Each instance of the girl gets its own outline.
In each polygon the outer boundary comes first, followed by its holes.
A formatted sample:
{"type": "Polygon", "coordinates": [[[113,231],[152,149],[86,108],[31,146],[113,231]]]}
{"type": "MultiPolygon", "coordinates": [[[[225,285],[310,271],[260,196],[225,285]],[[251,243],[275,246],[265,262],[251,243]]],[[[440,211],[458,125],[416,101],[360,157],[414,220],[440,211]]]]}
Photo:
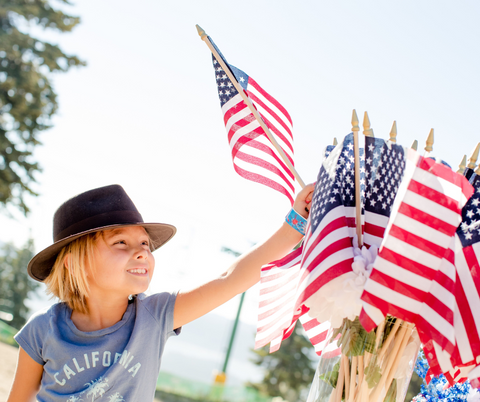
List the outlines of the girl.
{"type": "Polygon", "coordinates": [[[309,184],[298,194],[293,207],[282,226],[267,240],[242,256],[222,275],[193,289],[170,293],[161,293],[146,297],[143,293],[148,287],[154,271],[154,259],[151,253],[172,238],[176,230],[171,224],[145,223],[131,200],[120,185],[113,185],[85,192],[65,202],[54,214],[54,243],[34,257],[28,265],[28,273],[36,280],[45,282],[49,293],[58,298],[61,302],[35,314],[15,337],[20,347],[17,369],[8,402],[38,401],[43,402],[91,401],[96,400],[133,402],[153,400],[165,342],[170,336],[179,334],[182,326],[209,312],[259,281],[261,266],[284,256],[300,241],[314,187],[309,184]]]}

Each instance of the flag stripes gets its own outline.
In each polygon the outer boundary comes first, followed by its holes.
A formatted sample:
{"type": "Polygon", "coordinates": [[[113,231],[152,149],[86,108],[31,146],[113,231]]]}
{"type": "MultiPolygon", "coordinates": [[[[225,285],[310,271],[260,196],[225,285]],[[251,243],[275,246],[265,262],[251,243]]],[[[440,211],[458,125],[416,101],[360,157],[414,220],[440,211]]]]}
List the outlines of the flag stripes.
{"type": "Polygon", "coordinates": [[[242,71],[227,63],[212,40],[208,38],[219,53],[236,82],[232,82],[213,54],[212,56],[220,101],[229,144],[231,149],[234,168],[239,175],[247,179],[267,186],[285,195],[293,206],[295,190],[294,185],[295,179],[293,174],[268,136],[234,85],[240,88],[249,99],[290,163],[294,166],[294,154],[291,117],[283,106],[264,90],[260,87],[258,83],[242,71]]]}

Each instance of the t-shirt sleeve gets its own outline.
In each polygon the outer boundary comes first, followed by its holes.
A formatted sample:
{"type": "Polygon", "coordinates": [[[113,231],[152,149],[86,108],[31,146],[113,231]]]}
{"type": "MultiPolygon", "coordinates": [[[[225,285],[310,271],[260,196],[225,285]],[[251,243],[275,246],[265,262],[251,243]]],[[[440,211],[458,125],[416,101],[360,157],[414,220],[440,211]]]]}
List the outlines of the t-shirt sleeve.
{"type": "Polygon", "coordinates": [[[48,333],[48,325],[49,321],[48,317],[51,311],[41,311],[33,315],[20,331],[14,336],[14,338],[21,348],[36,362],[43,365],[45,364],[42,354],[45,339],[47,339],[48,333]]]}
{"type": "Polygon", "coordinates": [[[154,294],[143,299],[142,302],[146,308],[163,329],[167,336],[167,337],[179,335],[182,327],[174,329],[173,327],[175,303],[178,291],[172,292],[165,292],[154,294]]]}

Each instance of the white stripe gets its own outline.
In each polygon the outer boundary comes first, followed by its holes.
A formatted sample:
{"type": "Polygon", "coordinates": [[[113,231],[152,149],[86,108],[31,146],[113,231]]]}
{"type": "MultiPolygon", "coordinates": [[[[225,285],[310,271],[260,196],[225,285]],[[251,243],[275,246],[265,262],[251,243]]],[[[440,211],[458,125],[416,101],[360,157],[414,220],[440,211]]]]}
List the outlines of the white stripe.
{"type": "Polygon", "coordinates": [[[379,255],[376,259],[374,265],[374,269],[381,272],[398,281],[399,282],[404,283],[423,291],[428,292],[431,285],[431,280],[425,278],[399,266],[383,258],[379,255]]]}
{"type": "Polygon", "coordinates": [[[445,222],[450,225],[456,227],[461,223],[461,216],[456,212],[444,207],[436,202],[426,198],[412,191],[408,190],[405,195],[404,199],[402,201],[406,204],[418,209],[428,214],[433,216],[438,219],[445,222]]]}
{"type": "MultiPolygon", "coordinates": [[[[346,238],[348,235],[348,228],[344,227],[340,227],[340,228],[328,233],[317,245],[307,257],[301,263],[302,268],[309,267],[313,260],[327,247],[337,241],[346,238]]],[[[330,266],[349,258],[353,258],[353,247],[348,247],[348,248],[340,250],[332,254],[325,259],[320,262],[320,265],[325,266],[330,266]],[[333,257],[340,252],[341,256],[337,257],[333,257]]],[[[308,250],[304,249],[304,256],[308,250]]],[[[315,233],[316,237],[315,238],[319,236],[315,233]]],[[[309,247],[308,243],[306,246],[309,247]]]]}
{"type": "MultiPolygon", "coordinates": [[[[459,186],[441,177],[434,175],[434,174],[420,168],[417,168],[413,176],[413,179],[432,189],[441,193],[455,200],[462,202],[462,198],[465,198],[459,186]]],[[[465,202],[461,203],[461,207],[463,206],[465,202]]]]}
{"type": "Polygon", "coordinates": [[[372,235],[368,233],[364,233],[364,243],[369,245],[371,246],[373,245],[379,248],[383,240],[383,238],[375,236],[372,235]]]}
{"type": "MultiPolygon", "coordinates": [[[[478,333],[480,333],[480,313],[480,300],[479,295],[471,275],[470,270],[466,261],[460,241],[456,234],[456,250],[460,250],[456,252],[455,259],[457,271],[459,277],[472,314],[476,327],[478,333]]],[[[480,242],[471,246],[474,250],[477,256],[477,251],[480,246],[480,242]]]]}
{"type": "Polygon", "coordinates": [[[384,246],[385,247],[409,259],[419,263],[435,270],[437,270],[441,263],[441,259],[416,247],[396,238],[392,236],[388,236],[384,246]]]}
{"type": "Polygon", "coordinates": [[[470,341],[467,334],[466,329],[463,322],[462,316],[459,310],[457,303],[455,303],[454,318],[454,323],[456,342],[463,365],[467,363],[474,359],[473,353],[470,345],[470,341]]]}
{"type": "MultiPolygon", "coordinates": [[[[221,109],[224,116],[231,108],[232,108],[236,105],[242,102],[243,102],[243,100],[240,94],[237,94],[222,106],[221,109]]],[[[247,106],[245,109],[250,111],[250,110],[247,106]]]]}
{"type": "Polygon", "coordinates": [[[381,310],[376,307],[372,305],[371,305],[364,301],[362,301],[362,306],[365,312],[374,323],[378,326],[382,320],[383,321],[385,317],[381,311],[381,310]]]}
{"type": "MultiPolygon", "coordinates": [[[[248,172],[254,173],[259,175],[270,179],[286,189],[288,193],[289,193],[293,196],[295,191],[289,186],[286,183],[280,176],[273,172],[269,170],[254,164],[242,160],[238,158],[234,158],[234,164],[248,172]]],[[[290,181],[289,177],[287,182],[293,186],[293,181],[290,181]]]]}
{"type": "Polygon", "coordinates": [[[364,215],[365,222],[374,225],[379,226],[383,228],[386,228],[389,218],[385,216],[375,213],[369,211],[365,211],[365,217],[364,215]]]}
{"type": "MultiPolygon", "coordinates": [[[[249,134],[260,126],[258,122],[255,120],[253,120],[244,126],[240,126],[236,127],[232,125],[233,129],[235,132],[231,137],[229,143],[230,147],[233,148],[242,137],[249,134]]],[[[230,130],[226,132],[229,133],[230,130]]]]}
{"type": "Polygon", "coordinates": [[[264,159],[278,167],[282,172],[286,175],[292,174],[285,161],[278,152],[272,145],[268,138],[264,136],[259,136],[253,140],[248,142],[242,146],[241,151],[247,154],[255,156],[264,159]],[[275,159],[271,156],[266,153],[262,150],[254,148],[255,142],[256,142],[265,146],[271,150],[286,167],[282,167],[280,163],[275,159]]]}
{"type": "Polygon", "coordinates": [[[394,225],[399,227],[406,231],[414,234],[435,244],[447,249],[452,239],[452,235],[447,235],[441,232],[426,225],[415,219],[413,219],[401,213],[399,213],[394,223],[394,225]]]}
{"type": "Polygon", "coordinates": [[[415,300],[400,293],[394,291],[372,280],[366,282],[365,290],[373,294],[387,302],[393,305],[398,306],[408,311],[413,312],[418,312],[421,307],[421,303],[415,300]]]}
{"type": "Polygon", "coordinates": [[[449,353],[443,350],[442,349],[434,340],[433,344],[437,359],[441,369],[443,373],[445,373],[453,369],[451,362],[449,353]]]}
{"type": "MultiPolygon", "coordinates": [[[[288,119],[281,110],[277,108],[277,106],[272,103],[252,85],[249,85],[247,89],[247,90],[251,92],[268,107],[275,113],[278,115],[278,116],[285,124],[290,130],[292,133],[293,129],[293,128],[289,120],[288,119]]],[[[257,107],[261,106],[259,105],[255,102],[254,102],[257,107]]]]}
{"type": "Polygon", "coordinates": [[[419,315],[422,317],[439,332],[453,344],[455,344],[454,327],[446,320],[439,314],[429,306],[424,303],[422,307],[422,310],[419,315]]]}

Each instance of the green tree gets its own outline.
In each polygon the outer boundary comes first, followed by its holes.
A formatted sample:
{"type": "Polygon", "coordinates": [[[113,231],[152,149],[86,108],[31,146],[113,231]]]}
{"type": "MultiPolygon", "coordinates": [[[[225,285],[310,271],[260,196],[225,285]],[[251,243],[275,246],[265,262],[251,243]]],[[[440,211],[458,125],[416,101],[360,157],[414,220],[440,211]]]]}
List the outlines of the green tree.
{"type": "Polygon", "coordinates": [[[29,240],[25,246],[19,249],[11,244],[5,244],[0,247],[0,311],[12,314],[14,318],[8,324],[18,329],[24,325],[28,317],[29,309],[25,304],[25,300],[29,297],[29,295],[39,287],[39,283],[30,278],[26,268],[30,259],[34,256],[33,247],[33,241],[29,240]]]}
{"type": "MultiPolygon", "coordinates": [[[[78,17],[68,15],[52,6],[53,0],[0,0],[0,205],[14,205],[26,214],[29,210],[24,200],[24,194],[36,195],[31,186],[35,181],[35,174],[41,168],[33,159],[34,147],[40,144],[39,133],[51,127],[51,118],[58,108],[55,92],[50,79],[53,72],[66,72],[73,66],[78,66],[86,64],[74,56],[65,54],[58,46],[34,37],[29,33],[34,29],[50,29],[61,33],[71,31],[80,21],[78,17]]],[[[68,0],[58,0],[58,3],[70,4],[68,0]]]]}
{"type": "Polygon", "coordinates": [[[313,380],[315,372],[315,368],[311,359],[312,347],[311,343],[302,333],[301,327],[297,325],[290,337],[283,341],[279,351],[269,354],[269,346],[253,351],[256,355],[252,361],[265,370],[263,381],[260,383],[248,384],[263,393],[273,397],[279,396],[288,401],[293,402],[306,400],[301,391],[306,391],[310,386],[313,380]]]}

